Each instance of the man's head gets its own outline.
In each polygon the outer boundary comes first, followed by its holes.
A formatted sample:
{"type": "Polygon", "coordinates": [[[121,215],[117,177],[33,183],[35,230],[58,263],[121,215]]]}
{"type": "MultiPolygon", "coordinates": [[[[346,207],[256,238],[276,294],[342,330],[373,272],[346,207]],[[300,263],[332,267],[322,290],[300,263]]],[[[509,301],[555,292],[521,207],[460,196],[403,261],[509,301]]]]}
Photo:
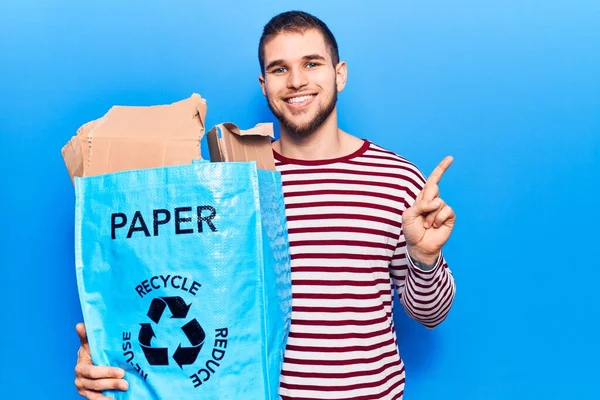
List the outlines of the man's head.
{"type": "Polygon", "coordinates": [[[307,136],[319,128],[334,112],[337,100],[337,92],[342,90],[346,81],[346,64],[339,61],[337,42],[329,29],[321,20],[307,13],[295,11],[280,14],[271,19],[264,28],[259,45],[259,60],[262,74],[259,78],[263,92],[273,113],[287,132],[296,136],[307,136]]]}

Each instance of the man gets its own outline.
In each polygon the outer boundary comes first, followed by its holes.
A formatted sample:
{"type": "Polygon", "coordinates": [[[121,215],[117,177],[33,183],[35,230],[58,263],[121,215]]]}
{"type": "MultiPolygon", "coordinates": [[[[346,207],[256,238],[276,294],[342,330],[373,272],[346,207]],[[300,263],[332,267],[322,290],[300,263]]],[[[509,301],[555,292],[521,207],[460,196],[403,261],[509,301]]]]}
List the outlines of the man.
{"type": "MultiPolygon", "coordinates": [[[[404,391],[404,364],[398,352],[392,313],[394,287],[407,313],[426,326],[433,328],[446,318],[454,298],[455,283],[441,253],[455,223],[454,211],[439,197],[438,182],[452,161],[452,157],[445,158],[426,181],[417,168],[407,160],[374,144],[345,133],[338,127],[336,101],[346,82],[347,66],[339,57],[336,39],[322,21],[304,12],[287,12],[276,16],[266,25],[259,44],[260,84],[271,110],[280,122],[280,139],[272,144],[277,168],[282,175],[291,252],[293,297],[292,323],[281,376],[280,392],[282,399],[401,399],[404,391]]],[[[117,368],[92,366],[84,326],[80,323],[77,328],[82,341],[77,363],[75,384],[81,394],[93,400],[102,398],[100,390],[127,388],[123,371],[117,368]]]]}

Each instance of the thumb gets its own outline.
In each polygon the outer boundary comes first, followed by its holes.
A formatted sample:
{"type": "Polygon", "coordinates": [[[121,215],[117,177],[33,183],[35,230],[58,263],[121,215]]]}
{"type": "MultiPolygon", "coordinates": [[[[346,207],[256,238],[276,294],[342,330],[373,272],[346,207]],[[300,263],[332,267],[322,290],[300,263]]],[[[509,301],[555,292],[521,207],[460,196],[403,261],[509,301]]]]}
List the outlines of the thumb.
{"type": "Polygon", "coordinates": [[[86,329],[84,323],[80,323],[76,325],[76,331],[79,337],[82,349],[83,348],[89,355],[90,349],[89,351],[89,346],[86,329]]]}
{"type": "Polygon", "coordinates": [[[416,218],[419,216],[432,212],[438,209],[440,205],[439,197],[430,201],[420,200],[415,202],[411,208],[409,209],[413,217],[416,218]]]}

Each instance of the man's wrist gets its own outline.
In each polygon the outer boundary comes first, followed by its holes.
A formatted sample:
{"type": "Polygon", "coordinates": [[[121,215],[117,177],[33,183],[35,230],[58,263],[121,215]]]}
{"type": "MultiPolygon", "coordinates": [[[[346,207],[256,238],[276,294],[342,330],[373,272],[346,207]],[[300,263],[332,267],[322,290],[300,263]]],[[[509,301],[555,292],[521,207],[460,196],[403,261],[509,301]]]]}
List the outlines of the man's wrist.
{"type": "Polygon", "coordinates": [[[407,254],[411,261],[416,267],[425,271],[432,270],[436,266],[440,256],[440,252],[433,255],[421,254],[408,248],[407,254]]]}

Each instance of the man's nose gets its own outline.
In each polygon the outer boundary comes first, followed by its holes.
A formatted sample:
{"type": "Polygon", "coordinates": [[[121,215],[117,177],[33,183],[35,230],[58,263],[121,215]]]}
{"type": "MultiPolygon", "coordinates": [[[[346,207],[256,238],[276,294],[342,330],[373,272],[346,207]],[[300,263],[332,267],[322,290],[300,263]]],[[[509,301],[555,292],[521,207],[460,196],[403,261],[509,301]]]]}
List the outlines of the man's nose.
{"type": "Polygon", "coordinates": [[[298,89],[308,84],[308,78],[306,73],[300,68],[292,68],[288,76],[287,87],[291,89],[298,89]]]}

